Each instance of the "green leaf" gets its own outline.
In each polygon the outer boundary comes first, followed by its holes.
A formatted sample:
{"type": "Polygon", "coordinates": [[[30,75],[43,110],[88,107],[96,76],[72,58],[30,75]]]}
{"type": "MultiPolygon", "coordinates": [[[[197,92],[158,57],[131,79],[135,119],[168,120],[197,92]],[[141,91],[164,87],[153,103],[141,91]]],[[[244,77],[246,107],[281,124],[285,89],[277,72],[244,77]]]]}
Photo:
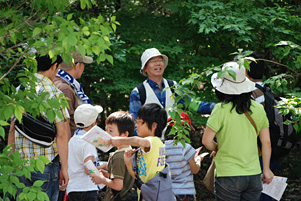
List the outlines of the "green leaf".
{"type": "Polygon", "coordinates": [[[38,27],[33,30],[33,35],[32,36],[34,37],[39,34],[41,33],[42,29],[38,27]]]}
{"type": "Polygon", "coordinates": [[[75,46],[77,44],[77,40],[75,36],[73,35],[72,35],[68,37],[69,39],[69,43],[71,46],[75,46]]]}
{"type": "Polygon", "coordinates": [[[71,20],[74,13],[70,13],[69,15],[68,13],[67,20],[70,21],[71,20]]]}
{"type": "Polygon", "coordinates": [[[36,166],[37,170],[43,173],[45,168],[45,163],[44,165],[43,161],[39,160],[36,160],[36,166]]]}
{"type": "Polygon", "coordinates": [[[0,138],[1,136],[4,140],[5,138],[5,131],[3,127],[1,125],[0,127],[0,138]]]}
{"type": "Polygon", "coordinates": [[[47,181],[42,180],[38,180],[34,182],[33,186],[36,187],[40,187],[47,181]]]}
{"type": "Polygon", "coordinates": [[[109,55],[105,55],[107,60],[113,65],[113,56],[109,55]]]}
{"type": "Polygon", "coordinates": [[[27,194],[29,201],[32,201],[36,199],[36,193],[30,192],[27,194]]]}
{"type": "Polygon", "coordinates": [[[20,120],[22,117],[22,115],[25,111],[25,109],[20,105],[16,105],[14,113],[17,119],[20,120]]]}
{"type": "Polygon", "coordinates": [[[97,56],[100,52],[100,48],[97,46],[93,46],[92,49],[92,50],[97,56]]]}

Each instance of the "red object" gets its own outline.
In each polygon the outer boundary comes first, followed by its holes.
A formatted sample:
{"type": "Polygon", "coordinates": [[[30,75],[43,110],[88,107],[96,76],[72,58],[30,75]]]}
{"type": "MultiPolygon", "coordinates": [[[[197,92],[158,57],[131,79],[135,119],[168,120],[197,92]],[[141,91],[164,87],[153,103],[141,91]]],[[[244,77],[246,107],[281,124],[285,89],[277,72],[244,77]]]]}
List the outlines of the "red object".
{"type": "Polygon", "coordinates": [[[64,201],[68,201],[68,196],[66,190],[65,192],[64,201]]]}
{"type": "MultiPolygon", "coordinates": [[[[189,125],[191,125],[191,121],[189,117],[186,113],[182,112],[181,112],[180,116],[181,114],[181,122],[183,126],[184,124],[184,122],[188,122],[189,125]]],[[[174,124],[174,122],[172,122],[167,125],[169,126],[173,126],[174,124]]],[[[170,117],[167,122],[169,122],[173,119],[171,117],[170,117]]]]}

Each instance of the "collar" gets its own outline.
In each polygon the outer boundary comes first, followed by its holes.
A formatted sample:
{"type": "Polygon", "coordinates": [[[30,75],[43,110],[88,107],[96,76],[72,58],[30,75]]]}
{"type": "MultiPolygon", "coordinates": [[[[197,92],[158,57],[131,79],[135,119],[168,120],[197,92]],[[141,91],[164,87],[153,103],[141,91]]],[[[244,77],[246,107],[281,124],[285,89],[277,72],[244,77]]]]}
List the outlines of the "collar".
{"type": "Polygon", "coordinates": [[[75,132],[74,134],[77,135],[83,135],[87,132],[85,130],[78,128],[75,132]]]}
{"type": "Polygon", "coordinates": [[[133,148],[129,145],[128,147],[123,148],[117,151],[123,151],[132,149],[133,148]]]}
{"type": "MultiPolygon", "coordinates": [[[[159,88],[158,84],[154,81],[149,78],[147,78],[147,82],[148,82],[151,88],[159,88]]],[[[164,79],[163,77],[161,85],[161,89],[164,89],[165,87],[164,83],[164,79]]]]}
{"type": "Polygon", "coordinates": [[[45,80],[51,83],[53,83],[48,77],[39,73],[35,73],[34,76],[39,79],[41,80],[45,80]]]}

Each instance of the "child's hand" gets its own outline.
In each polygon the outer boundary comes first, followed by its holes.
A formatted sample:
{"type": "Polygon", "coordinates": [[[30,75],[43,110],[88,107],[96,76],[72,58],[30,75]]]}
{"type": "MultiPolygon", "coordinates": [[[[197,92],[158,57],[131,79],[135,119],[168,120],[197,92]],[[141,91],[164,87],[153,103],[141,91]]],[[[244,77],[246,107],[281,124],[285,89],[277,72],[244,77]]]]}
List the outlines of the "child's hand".
{"type": "Polygon", "coordinates": [[[105,178],[103,174],[102,175],[101,171],[99,175],[93,174],[89,175],[93,178],[90,179],[96,184],[104,183],[105,178]]]}
{"type": "Polygon", "coordinates": [[[197,148],[196,151],[195,157],[197,157],[198,156],[200,151],[203,147],[202,145],[201,147],[197,148]]]}
{"type": "Polygon", "coordinates": [[[135,149],[131,149],[129,150],[125,150],[124,156],[124,160],[126,165],[131,163],[131,158],[134,153],[135,153],[135,149]]]}
{"type": "Polygon", "coordinates": [[[85,173],[88,175],[90,175],[89,169],[86,167],[85,169],[85,173]]]}
{"type": "Polygon", "coordinates": [[[101,174],[102,173],[104,177],[109,178],[109,174],[106,170],[100,169],[101,174]]]}
{"type": "Polygon", "coordinates": [[[124,145],[122,143],[122,139],[121,141],[122,137],[112,137],[110,140],[110,144],[115,147],[122,145],[124,145]]]}

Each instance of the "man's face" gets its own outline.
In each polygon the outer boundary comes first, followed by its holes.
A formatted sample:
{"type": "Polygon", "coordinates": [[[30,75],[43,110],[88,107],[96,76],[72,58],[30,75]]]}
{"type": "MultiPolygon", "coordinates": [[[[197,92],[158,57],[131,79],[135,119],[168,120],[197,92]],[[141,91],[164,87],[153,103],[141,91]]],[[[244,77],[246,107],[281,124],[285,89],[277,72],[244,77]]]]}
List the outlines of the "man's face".
{"type": "Polygon", "coordinates": [[[50,72],[52,72],[50,76],[52,76],[48,78],[51,80],[54,80],[55,77],[58,72],[59,68],[59,66],[56,62],[55,64],[53,64],[50,70],[53,70],[50,72]]]}
{"type": "Polygon", "coordinates": [[[77,71],[77,78],[76,79],[82,78],[81,77],[85,68],[85,64],[83,63],[77,63],[78,66],[77,71]]]}
{"type": "Polygon", "coordinates": [[[144,70],[147,74],[149,78],[156,77],[163,77],[164,71],[165,69],[163,59],[161,56],[156,56],[158,57],[154,57],[149,60],[148,61],[144,69],[144,70]]]}

